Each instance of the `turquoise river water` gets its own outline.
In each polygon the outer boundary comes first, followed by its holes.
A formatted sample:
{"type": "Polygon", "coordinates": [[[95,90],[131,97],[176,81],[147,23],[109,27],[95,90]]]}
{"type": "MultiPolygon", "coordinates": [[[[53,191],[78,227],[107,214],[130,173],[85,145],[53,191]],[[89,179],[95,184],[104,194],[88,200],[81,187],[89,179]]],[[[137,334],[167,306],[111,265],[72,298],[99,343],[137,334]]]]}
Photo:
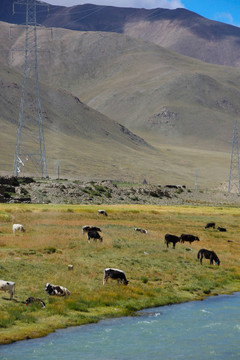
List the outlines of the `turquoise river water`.
{"type": "Polygon", "coordinates": [[[240,292],[236,294],[211,297],[202,301],[196,301],[180,304],[144,310],[139,316],[105,320],[95,324],[59,330],[43,338],[22,341],[8,345],[0,345],[0,360],[75,360],[79,359],[88,360],[176,360],[180,359],[189,360],[216,360],[240,360],[240,292]]]}

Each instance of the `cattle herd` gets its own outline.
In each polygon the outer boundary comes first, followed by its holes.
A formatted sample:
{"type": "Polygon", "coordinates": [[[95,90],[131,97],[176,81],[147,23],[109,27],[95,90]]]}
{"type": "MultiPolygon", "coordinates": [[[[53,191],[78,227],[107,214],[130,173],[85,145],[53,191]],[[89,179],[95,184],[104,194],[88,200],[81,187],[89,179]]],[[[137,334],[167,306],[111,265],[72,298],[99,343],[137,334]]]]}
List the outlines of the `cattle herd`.
{"type": "MultiPolygon", "coordinates": [[[[186,242],[191,243],[195,241],[201,241],[197,236],[189,234],[182,234],[179,236],[171,234],[166,234],[164,241],[168,248],[171,243],[174,250],[177,243],[182,243],[186,242]]],[[[129,283],[123,270],[118,269],[114,268],[104,268],[103,285],[105,285],[109,278],[126,285],[129,283]]],[[[65,297],[71,295],[71,292],[66,288],[62,286],[46,283],[45,288],[46,293],[51,296],[58,296],[65,297]]],[[[103,241],[103,237],[98,233],[102,231],[99,227],[86,225],[82,227],[82,234],[87,234],[89,244],[91,239],[95,241],[99,240],[101,242],[103,241]]],[[[197,254],[197,257],[202,265],[203,258],[209,259],[211,264],[215,263],[216,265],[220,265],[220,261],[217,255],[214,251],[205,249],[200,249],[197,254]]],[[[0,290],[10,293],[10,300],[12,300],[15,292],[15,282],[12,281],[0,280],[0,290]]],[[[28,297],[24,303],[27,305],[34,303],[40,304],[45,309],[45,304],[43,300],[33,297],[28,297]]],[[[20,224],[13,224],[12,230],[14,235],[16,231],[22,232],[26,232],[24,226],[20,224]]],[[[204,229],[215,228],[215,222],[207,223],[204,229]]],[[[145,234],[149,234],[147,230],[139,228],[134,228],[135,231],[145,234]]],[[[98,215],[108,216],[105,210],[98,210],[98,215]]],[[[217,231],[228,231],[224,228],[218,226],[217,231]]],[[[73,270],[73,265],[68,265],[68,270],[73,270]]]]}

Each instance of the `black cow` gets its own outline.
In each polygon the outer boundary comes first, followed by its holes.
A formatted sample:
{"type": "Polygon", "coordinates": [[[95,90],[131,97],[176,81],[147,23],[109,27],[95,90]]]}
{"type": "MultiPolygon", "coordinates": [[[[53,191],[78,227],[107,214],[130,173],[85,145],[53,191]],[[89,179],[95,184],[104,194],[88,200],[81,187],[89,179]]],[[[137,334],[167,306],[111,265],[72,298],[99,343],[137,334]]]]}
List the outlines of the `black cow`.
{"type": "Polygon", "coordinates": [[[95,226],[90,226],[86,225],[82,227],[82,234],[83,234],[90,231],[96,231],[101,232],[101,229],[100,228],[95,226]]]}
{"type": "Polygon", "coordinates": [[[180,242],[180,237],[179,237],[175,235],[170,234],[166,234],[165,237],[165,242],[167,246],[168,247],[169,247],[169,243],[172,243],[173,245],[174,250],[175,248],[175,246],[177,242],[180,242]]]}
{"type": "Polygon", "coordinates": [[[110,268],[106,268],[104,271],[103,285],[107,282],[109,278],[119,281],[125,285],[127,285],[129,282],[126,277],[125,273],[122,270],[118,269],[110,268]]]}
{"type": "Polygon", "coordinates": [[[50,284],[48,282],[45,286],[45,291],[46,291],[48,295],[65,296],[69,295],[71,294],[69,290],[66,288],[62,286],[50,284]]]}
{"type": "Polygon", "coordinates": [[[228,230],[226,228],[218,227],[217,226],[217,230],[221,232],[226,232],[228,230]]]}
{"type": "Polygon", "coordinates": [[[215,223],[213,222],[209,223],[207,223],[205,227],[205,229],[210,228],[214,228],[215,230],[215,223]]]}
{"type": "Polygon", "coordinates": [[[101,237],[99,233],[96,231],[88,231],[88,241],[90,244],[90,239],[93,239],[94,241],[99,240],[102,242],[103,241],[103,237],[101,237]]]}
{"type": "Polygon", "coordinates": [[[200,241],[198,237],[190,234],[181,234],[180,238],[180,242],[182,243],[186,242],[185,241],[190,243],[190,244],[195,241],[200,241]]]}
{"type": "Polygon", "coordinates": [[[26,306],[30,305],[28,304],[36,303],[40,304],[43,308],[45,308],[45,304],[44,301],[38,298],[33,297],[29,297],[25,302],[26,306]]]}
{"type": "Polygon", "coordinates": [[[218,257],[215,252],[210,250],[204,249],[200,249],[197,255],[197,258],[200,259],[200,263],[202,264],[202,260],[204,256],[206,259],[210,259],[210,264],[214,264],[213,263],[214,260],[217,265],[220,265],[220,261],[218,257]]]}

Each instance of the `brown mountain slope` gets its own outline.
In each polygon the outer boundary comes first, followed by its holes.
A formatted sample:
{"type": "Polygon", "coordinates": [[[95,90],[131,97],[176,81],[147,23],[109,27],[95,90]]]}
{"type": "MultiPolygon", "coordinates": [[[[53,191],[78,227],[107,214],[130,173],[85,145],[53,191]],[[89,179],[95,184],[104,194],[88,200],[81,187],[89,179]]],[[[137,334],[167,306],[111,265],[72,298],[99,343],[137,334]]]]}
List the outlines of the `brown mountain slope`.
{"type": "MultiPolygon", "coordinates": [[[[61,29],[54,29],[52,42],[43,32],[39,32],[39,42],[41,47],[49,51],[49,57],[39,51],[40,78],[49,85],[64,89],[73,93],[90,106],[145,137],[152,138],[174,144],[192,144],[214,148],[226,145],[232,134],[233,123],[239,117],[240,107],[239,101],[240,95],[240,76],[239,71],[233,68],[207,64],[191,58],[182,56],[153,44],[118,34],[111,33],[79,32],[61,29]]],[[[15,54],[12,65],[20,71],[24,60],[23,53],[15,54]]],[[[25,42],[23,31],[12,46],[16,47],[25,42]]]]}
{"type": "MultiPolygon", "coordinates": [[[[177,52],[184,55],[193,57],[210,63],[231,66],[240,67],[239,52],[240,54],[240,28],[218,22],[212,21],[205,18],[185,9],[179,9],[171,10],[158,8],[149,10],[145,9],[126,8],[107,6],[99,6],[91,4],[87,4],[70,7],[50,6],[48,11],[47,7],[42,6],[38,8],[38,23],[51,27],[60,27],[74,30],[85,31],[101,31],[122,33],[136,38],[140,38],[157,44],[177,52]]],[[[14,0],[1,0],[0,5],[0,20],[12,23],[24,23],[25,19],[24,15],[25,5],[15,5],[15,12],[13,15],[12,11],[14,0]]]]}
{"type": "MultiPolygon", "coordinates": [[[[64,91],[58,90],[41,85],[41,95],[43,106],[43,114],[45,131],[46,149],[49,169],[49,173],[54,174],[56,162],[60,160],[61,165],[62,175],[71,177],[80,175],[84,178],[98,178],[110,177],[116,168],[116,174],[121,173],[121,168],[135,168],[135,170],[156,153],[145,141],[137,136],[121,125],[85,105],[76,97],[64,91]],[[138,164],[134,165],[136,157],[143,160],[138,164]],[[126,152],[128,156],[126,159],[126,152]]],[[[0,121],[1,165],[0,170],[3,172],[11,173],[13,165],[13,161],[16,142],[18,115],[20,105],[22,77],[19,73],[0,63],[0,121]]],[[[26,161],[25,174],[32,174],[33,169],[26,161]]],[[[123,177],[126,175],[123,170],[123,177]]],[[[24,128],[22,132],[24,136],[24,128]]]]}
{"type": "MultiPolygon", "coordinates": [[[[223,152],[207,150],[210,144],[214,150],[221,150],[216,144],[220,139],[225,142],[231,138],[233,126],[232,122],[236,117],[238,101],[227,98],[227,93],[223,92],[224,97],[219,96],[218,89],[227,87],[238,95],[238,82],[237,73],[232,69],[225,68],[225,73],[214,66],[207,66],[198,61],[177,55],[158,46],[121,35],[106,33],[81,33],[54,28],[52,41],[44,32],[39,32],[39,47],[51,52],[39,52],[40,79],[51,86],[41,85],[41,90],[44,114],[46,147],[49,174],[54,176],[56,169],[56,160],[60,160],[60,176],[87,179],[96,179],[107,178],[141,182],[145,177],[149,182],[162,183],[184,183],[190,186],[194,184],[195,168],[199,169],[199,186],[214,186],[225,180],[228,175],[229,155],[223,152]],[[136,122],[136,128],[141,129],[148,138],[156,144],[158,150],[154,150],[131,139],[131,135],[122,134],[122,126],[105,123],[104,116],[81,104],[75,97],[81,95],[80,100],[85,98],[113,113],[114,117],[132,125],[136,122]],[[175,130],[169,132],[168,119],[171,114],[163,110],[162,115],[158,116],[170,95],[170,106],[177,104],[182,115],[175,130]],[[159,131],[158,126],[149,131],[148,120],[155,115],[164,120],[160,125],[164,131],[159,131]],[[181,75],[185,76],[190,74],[195,81],[188,90],[188,83],[181,81],[181,75]],[[207,71],[211,81],[205,82],[206,77],[193,75],[199,71],[207,71]],[[191,138],[198,147],[206,150],[195,150],[186,146],[191,138]],[[213,95],[220,103],[212,113],[212,107],[215,102],[213,95]],[[216,81],[211,79],[218,74],[217,86],[212,86],[216,81]],[[192,97],[188,103],[190,94],[196,102],[191,106],[192,97]],[[185,144],[185,147],[176,147],[177,143],[185,144]],[[200,110],[205,112],[206,117],[201,117],[200,110]],[[60,86],[66,90],[57,91],[60,86]],[[174,81],[180,78],[179,85],[174,81]],[[110,134],[104,133],[111,128],[110,134]],[[198,92],[194,95],[193,90],[198,92]]],[[[12,62],[9,47],[20,48],[25,40],[23,28],[14,29],[16,35],[10,44],[8,36],[9,24],[1,24],[0,59],[5,65],[1,65],[1,76],[2,82],[0,108],[1,113],[0,120],[1,130],[0,139],[2,151],[0,155],[1,171],[11,172],[16,139],[16,128],[21,90],[21,77],[18,71],[22,70],[23,52],[14,52],[12,62]]]]}

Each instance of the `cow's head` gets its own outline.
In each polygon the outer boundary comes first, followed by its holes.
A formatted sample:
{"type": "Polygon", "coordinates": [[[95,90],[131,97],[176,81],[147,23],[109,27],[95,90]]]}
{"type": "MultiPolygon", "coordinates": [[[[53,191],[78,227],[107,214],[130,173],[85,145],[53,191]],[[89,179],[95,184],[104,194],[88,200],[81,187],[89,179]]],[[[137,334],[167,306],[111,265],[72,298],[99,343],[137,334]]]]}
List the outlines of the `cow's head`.
{"type": "Polygon", "coordinates": [[[45,291],[49,294],[52,292],[53,288],[50,284],[51,283],[46,283],[45,287],[45,291]]]}

